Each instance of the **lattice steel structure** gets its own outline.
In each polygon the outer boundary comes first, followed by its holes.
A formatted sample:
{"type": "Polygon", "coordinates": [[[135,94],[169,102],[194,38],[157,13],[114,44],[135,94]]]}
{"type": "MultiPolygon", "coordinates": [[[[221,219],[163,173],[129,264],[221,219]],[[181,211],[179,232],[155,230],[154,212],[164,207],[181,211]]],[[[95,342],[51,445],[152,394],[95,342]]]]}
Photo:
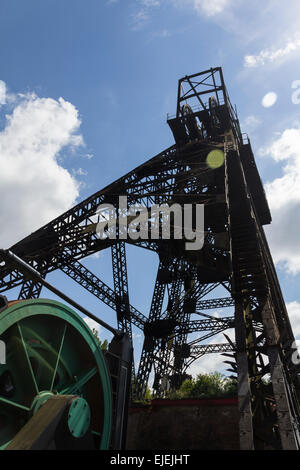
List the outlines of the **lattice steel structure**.
{"type": "MultiPolygon", "coordinates": [[[[151,371],[155,371],[154,388],[159,395],[166,380],[174,388],[180,386],[192,361],[206,353],[219,352],[231,357],[229,363],[232,371],[237,373],[240,417],[240,449],[299,449],[299,365],[294,337],[262,225],[271,223],[271,216],[248,137],[241,133],[236,111],[231,105],[225,85],[221,68],[214,68],[179,80],[176,115],[167,121],[174,136],[175,144],[79,204],[12,247],[12,251],[39,271],[44,276],[58,268],[117,312],[118,328],[127,331],[132,339],[132,324],[144,332],[144,342],[136,379],[135,389],[139,399],[144,395],[151,371]],[[197,204],[204,204],[204,244],[201,250],[186,250],[185,239],[175,237],[175,222],[170,215],[171,239],[132,238],[102,239],[96,232],[99,215],[97,209],[100,204],[112,204],[119,209],[116,215],[117,235],[121,233],[120,219],[123,209],[117,205],[119,195],[127,196],[128,205],[141,204],[149,210],[147,222],[150,234],[151,223],[150,208],[155,204],[179,204],[184,215],[188,203],[195,209],[197,204]],[[156,252],[160,258],[149,315],[145,315],[130,304],[125,248],[128,243],[156,252]],[[79,262],[82,259],[103,249],[112,249],[113,289],[79,262]],[[231,328],[235,328],[235,342],[216,344],[205,343],[209,338],[231,328]],[[210,316],[202,311],[229,307],[234,310],[234,316],[210,316]],[[227,292],[227,297],[220,298],[220,286],[227,292]]],[[[21,286],[19,298],[35,298],[40,295],[41,285],[26,277],[11,263],[2,264],[0,275],[0,293],[17,286],[21,286]]],[[[192,227],[196,228],[194,212],[192,227]]]]}

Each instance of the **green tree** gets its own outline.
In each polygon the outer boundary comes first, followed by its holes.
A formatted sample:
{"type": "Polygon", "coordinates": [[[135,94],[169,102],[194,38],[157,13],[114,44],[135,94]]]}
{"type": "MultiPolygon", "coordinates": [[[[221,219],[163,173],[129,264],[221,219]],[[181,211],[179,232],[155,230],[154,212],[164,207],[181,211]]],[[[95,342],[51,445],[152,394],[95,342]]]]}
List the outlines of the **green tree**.
{"type": "Polygon", "coordinates": [[[92,330],[92,331],[98,342],[101,349],[103,350],[107,350],[108,348],[108,341],[106,338],[102,343],[99,337],[98,332],[94,327],[92,330]]]}
{"type": "Polygon", "coordinates": [[[152,400],[153,396],[151,391],[149,387],[147,386],[144,399],[142,400],[136,400],[135,398],[136,384],[134,380],[132,380],[131,385],[131,391],[132,401],[136,403],[146,404],[150,402],[152,400]]]}
{"type": "Polygon", "coordinates": [[[233,397],[237,396],[237,380],[234,378],[232,378],[228,377],[225,382],[224,387],[224,395],[229,397],[233,397]]]}
{"type": "Polygon", "coordinates": [[[170,392],[169,397],[174,399],[189,398],[206,398],[229,397],[236,396],[237,392],[237,385],[236,380],[228,377],[218,372],[206,374],[199,374],[194,378],[185,380],[178,390],[170,392]]]}
{"type": "Polygon", "coordinates": [[[198,374],[196,378],[194,386],[192,390],[193,397],[211,397],[223,395],[222,394],[224,386],[224,376],[217,372],[209,374],[198,374]]]}

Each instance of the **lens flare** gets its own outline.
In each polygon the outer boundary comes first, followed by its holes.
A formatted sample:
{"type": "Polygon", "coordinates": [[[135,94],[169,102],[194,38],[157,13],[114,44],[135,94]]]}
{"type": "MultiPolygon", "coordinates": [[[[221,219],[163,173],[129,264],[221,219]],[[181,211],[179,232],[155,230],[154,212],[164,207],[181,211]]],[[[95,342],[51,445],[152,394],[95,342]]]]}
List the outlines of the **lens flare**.
{"type": "Polygon", "coordinates": [[[214,150],[213,150],[207,155],[206,162],[209,167],[213,169],[221,167],[224,163],[224,155],[223,151],[216,149],[214,150]]]}

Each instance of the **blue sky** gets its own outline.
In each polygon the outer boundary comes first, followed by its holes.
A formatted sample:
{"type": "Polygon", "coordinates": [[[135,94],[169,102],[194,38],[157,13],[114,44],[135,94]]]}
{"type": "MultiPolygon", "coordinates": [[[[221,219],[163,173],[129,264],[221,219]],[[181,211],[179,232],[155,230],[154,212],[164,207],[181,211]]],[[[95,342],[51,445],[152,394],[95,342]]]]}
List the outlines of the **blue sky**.
{"type": "MultiPolygon", "coordinates": [[[[0,6],[0,48],[2,64],[0,78],[0,187],[1,245],[7,247],[173,143],[172,135],[166,123],[166,114],[175,112],[178,78],[212,67],[222,66],[231,101],[236,104],[243,132],[249,134],[272,211],[273,223],[266,230],[296,335],[300,340],[300,237],[300,123],[299,119],[300,83],[300,34],[298,28],[300,5],[297,0],[290,0],[288,5],[278,0],[253,1],[233,0],[2,0],[0,6]]],[[[147,316],[151,298],[151,288],[147,294],[147,285],[153,285],[157,260],[153,254],[138,249],[137,257],[129,247],[129,276],[132,303],[147,316]],[[145,269],[146,264],[153,264],[152,269],[145,269]]],[[[55,273],[48,278],[93,311],[113,323],[113,312],[82,291],[61,273],[55,273]]],[[[104,280],[111,285],[111,269],[109,252],[85,261],[104,280]]],[[[194,371],[222,368],[220,357],[210,356],[194,365],[194,371]]],[[[137,353],[142,345],[142,336],[135,330],[137,353]]]]}

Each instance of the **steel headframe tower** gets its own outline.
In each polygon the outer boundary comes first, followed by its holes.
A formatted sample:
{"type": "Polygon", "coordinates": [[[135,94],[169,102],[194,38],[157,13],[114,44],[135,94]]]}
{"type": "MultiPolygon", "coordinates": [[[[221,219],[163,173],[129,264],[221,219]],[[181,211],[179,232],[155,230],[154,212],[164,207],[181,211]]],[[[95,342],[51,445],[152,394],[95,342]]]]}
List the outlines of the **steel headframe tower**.
{"type": "MultiPolygon", "coordinates": [[[[167,119],[175,139],[175,144],[76,206],[12,247],[12,251],[40,272],[42,277],[58,268],[117,312],[118,327],[132,336],[132,324],[144,331],[144,342],[134,389],[138,399],[144,396],[151,371],[154,367],[155,375],[153,387],[159,395],[166,381],[173,388],[180,386],[192,361],[206,353],[220,352],[231,356],[230,369],[237,374],[240,421],[240,449],[299,449],[299,361],[294,337],[262,225],[272,222],[264,190],[256,166],[249,139],[241,133],[237,113],[230,103],[221,68],[214,68],[179,80],[176,116],[167,119]],[[172,236],[170,240],[145,238],[102,239],[95,233],[100,214],[96,211],[100,204],[114,204],[118,209],[116,220],[119,234],[118,220],[125,208],[118,207],[119,195],[127,195],[128,205],[141,204],[149,210],[148,226],[151,227],[150,208],[155,204],[179,204],[185,213],[186,204],[203,204],[205,208],[204,244],[202,250],[185,250],[185,240],[174,237],[175,223],[170,214],[172,236]],[[126,242],[156,252],[160,258],[149,315],[145,316],[130,304],[126,262],[126,242]],[[112,289],[81,263],[81,259],[106,248],[111,249],[114,281],[112,289]],[[235,328],[235,341],[222,344],[204,344],[205,340],[230,328],[235,328]],[[206,315],[203,310],[234,307],[234,317],[206,315]],[[228,296],[219,298],[216,294],[222,286],[228,296]],[[190,340],[190,333],[198,333],[198,337],[190,340]],[[204,317],[194,321],[194,314],[204,317]]],[[[1,263],[0,292],[21,285],[19,299],[39,297],[42,285],[26,276],[12,263],[1,263]]]]}

